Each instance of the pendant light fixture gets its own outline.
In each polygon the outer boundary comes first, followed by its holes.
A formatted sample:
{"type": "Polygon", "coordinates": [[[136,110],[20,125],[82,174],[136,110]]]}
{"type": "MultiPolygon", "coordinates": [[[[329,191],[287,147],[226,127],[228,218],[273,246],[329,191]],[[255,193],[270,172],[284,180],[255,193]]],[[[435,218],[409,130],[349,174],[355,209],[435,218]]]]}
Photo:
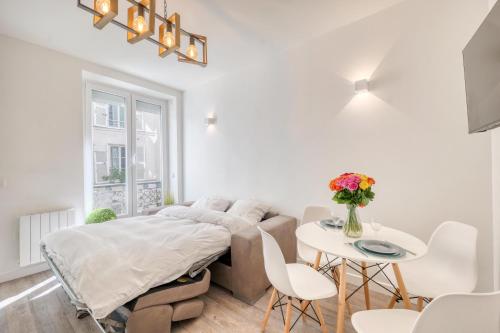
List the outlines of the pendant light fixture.
{"type": "Polygon", "coordinates": [[[128,27],[133,30],[133,32],[127,31],[127,41],[133,44],[139,41],[149,37],[153,35],[155,30],[155,0],[143,0],[136,4],[135,4],[128,8],[128,27]],[[146,19],[145,11],[147,8],[149,14],[147,20],[146,19]]]}
{"type": "Polygon", "coordinates": [[[180,45],[180,18],[179,14],[175,13],[168,17],[166,0],[164,0],[164,16],[165,22],[160,25],[159,40],[162,45],[159,46],[159,56],[164,57],[179,49],[180,45]]]}
{"type": "Polygon", "coordinates": [[[94,15],[93,19],[93,23],[96,28],[101,29],[115,17],[117,16],[118,12],[118,0],[94,0],[94,7],[96,11],[101,15],[94,15]]]}
{"type": "Polygon", "coordinates": [[[168,17],[166,0],[164,0],[164,15],[161,16],[156,13],[156,0],[121,0],[131,5],[127,11],[127,20],[126,24],[117,20],[119,4],[119,0],[93,0],[93,6],[89,6],[83,3],[86,0],[77,0],[78,7],[93,14],[93,24],[97,29],[102,29],[110,22],[127,31],[127,41],[132,44],[145,40],[155,44],[158,48],[158,55],[163,58],[173,53],[177,55],[178,61],[187,63],[196,64],[204,67],[208,64],[207,55],[207,40],[206,36],[191,33],[181,28],[181,24],[180,15],[176,12],[168,17]],[[185,49],[185,53],[180,51],[182,47],[181,40],[189,40],[189,43],[185,49]],[[158,38],[154,39],[158,21],[158,38]],[[203,50],[200,57],[198,50],[203,50]]]}

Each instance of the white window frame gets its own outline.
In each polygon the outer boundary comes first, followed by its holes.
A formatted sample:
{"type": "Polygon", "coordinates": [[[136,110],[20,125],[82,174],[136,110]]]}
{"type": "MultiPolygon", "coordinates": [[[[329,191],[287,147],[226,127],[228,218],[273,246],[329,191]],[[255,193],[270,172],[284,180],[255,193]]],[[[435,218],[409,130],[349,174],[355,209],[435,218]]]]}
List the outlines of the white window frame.
{"type": "Polygon", "coordinates": [[[133,156],[132,158],[134,162],[134,177],[133,188],[134,206],[133,204],[134,215],[137,215],[137,185],[136,172],[135,168],[137,159],[135,146],[137,130],[136,118],[137,110],[137,101],[140,101],[151,104],[159,105],[161,110],[160,112],[162,128],[161,129],[161,143],[162,159],[161,176],[160,178],[163,182],[163,187],[161,195],[161,201],[163,204],[165,193],[169,193],[168,178],[169,173],[168,168],[169,162],[168,158],[169,154],[168,137],[168,119],[166,102],[155,98],[140,94],[132,94],[132,109],[131,109],[133,117],[130,118],[133,123],[131,127],[133,128],[132,139],[134,143],[133,156]]]}
{"type": "Polygon", "coordinates": [[[127,145],[129,153],[126,164],[127,172],[128,208],[128,214],[122,216],[137,216],[137,190],[136,167],[136,102],[141,101],[152,104],[160,105],[161,109],[161,141],[162,161],[161,172],[162,190],[161,201],[163,202],[165,193],[170,193],[169,165],[168,124],[167,102],[157,98],[147,96],[143,94],[137,94],[132,91],[118,88],[112,86],[94,82],[85,81],[85,119],[84,158],[84,179],[85,201],[85,214],[89,213],[93,207],[94,165],[92,138],[92,129],[94,122],[92,111],[92,91],[95,90],[119,96],[124,98],[126,106],[125,119],[125,129],[127,132],[127,145]],[[130,125],[126,121],[128,118],[130,125]]]}

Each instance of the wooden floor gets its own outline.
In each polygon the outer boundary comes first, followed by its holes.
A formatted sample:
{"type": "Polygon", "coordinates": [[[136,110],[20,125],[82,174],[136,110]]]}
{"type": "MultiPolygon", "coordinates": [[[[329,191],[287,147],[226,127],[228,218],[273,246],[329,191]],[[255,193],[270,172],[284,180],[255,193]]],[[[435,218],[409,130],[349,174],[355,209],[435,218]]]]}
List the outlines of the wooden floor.
{"type": "MultiPolygon", "coordinates": [[[[76,318],[74,308],[70,303],[68,298],[53,276],[48,271],[6,283],[0,284],[0,332],[5,333],[97,333],[99,332],[90,316],[81,320],[76,318]]],[[[260,322],[263,317],[270,295],[270,291],[253,306],[248,305],[233,298],[229,292],[213,284],[207,295],[203,296],[206,306],[203,315],[199,318],[174,324],[172,331],[177,333],[220,332],[259,332],[260,322]]],[[[330,333],[335,331],[337,297],[320,302],[330,333]]],[[[267,332],[281,332],[283,328],[280,310],[276,308],[270,319],[267,332]]],[[[319,327],[311,319],[304,324],[300,319],[292,332],[320,332],[319,327]]],[[[389,300],[388,296],[372,292],[372,308],[382,308],[386,306],[389,300]]],[[[361,290],[350,301],[354,311],[364,310],[364,298],[361,290]]],[[[350,323],[350,317],[346,313],[346,333],[354,332],[350,323]]]]}

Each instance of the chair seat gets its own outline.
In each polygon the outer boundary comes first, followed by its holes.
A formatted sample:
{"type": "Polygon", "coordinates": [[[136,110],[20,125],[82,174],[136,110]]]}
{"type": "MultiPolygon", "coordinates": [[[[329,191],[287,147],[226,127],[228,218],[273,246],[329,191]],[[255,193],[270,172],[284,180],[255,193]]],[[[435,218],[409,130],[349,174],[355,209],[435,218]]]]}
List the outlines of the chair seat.
{"type": "Polygon", "coordinates": [[[296,294],[295,297],[305,300],[319,300],[335,296],[337,292],[336,288],[333,282],[309,266],[301,264],[288,264],[286,265],[288,272],[291,285],[296,294]]]}
{"type": "MultiPolygon", "coordinates": [[[[459,292],[466,293],[472,292],[475,287],[475,283],[464,278],[464,275],[454,271],[448,270],[444,263],[437,263],[427,260],[419,260],[400,264],[399,265],[405,285],[409,293],[413,295],[431,298],[435,298],[444,294],[455,293],[459,292]]],[[[391,281],[397,285],[393,270],[389,268],[385,270],[391,281]]]]}
{"type": "Polygon", "coordinates": [[[351,320],[353,326],[357,333],[411,333],[419,315],[419,312],[408,310],[396,309],[398,310],[374,310],[357,312],[352,315],[351,320]]]}
{"type": "MultiPolygon", "coordinates": [[[[316,259],[317,251],[314,249],[304,244],[303,244],[298,243],[298,252],[300,259],[301,259],[305,262],[312,264],[314,264],[316,259]]],[[[342,264],[341,263],[341,259],[336,257],[332,255],[328,255],[328,258],[324,252],[321,257],[320,263],[320,267],[326,265],[329,261],[334,260],[334,261],[330,263],[331,267],[342,264]]]]}

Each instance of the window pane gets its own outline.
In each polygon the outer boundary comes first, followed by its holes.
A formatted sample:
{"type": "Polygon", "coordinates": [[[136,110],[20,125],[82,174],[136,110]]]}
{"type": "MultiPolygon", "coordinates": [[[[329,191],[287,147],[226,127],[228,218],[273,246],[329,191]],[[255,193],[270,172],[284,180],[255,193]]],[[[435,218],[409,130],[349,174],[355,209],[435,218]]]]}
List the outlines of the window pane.
{"type": "Polygon", "coordinates": [[[137,209],[140,214],[143,209],[155,207],[162,205],[163,189],[162,168],[163,164],[162,146],[162,125],[161,106],[140,101],[136,101],[136,120],[137,125],[136,132],[136,167],[137,189],[137,209]]]}
{"type": "Polygon", "coordinates": [[[108,105],[106,104],[101,103],[97,102],[93,102],[92,105],[94,112],[94,125],[97,126],[107,126],[106,122],[108,110],[108,105]]]}
{"type": "Polygon", "coordinates": [[[92,129],[92,141],[94,161],[93,160],[94,176],[93,208],[110,208],[114,210],[117,215],[128,215],[128,210],[127,163],[127,147],[126,114],[126,103],[125,98],[99,91],[92,90],[92,110],[94,122],[92,129]]]}

